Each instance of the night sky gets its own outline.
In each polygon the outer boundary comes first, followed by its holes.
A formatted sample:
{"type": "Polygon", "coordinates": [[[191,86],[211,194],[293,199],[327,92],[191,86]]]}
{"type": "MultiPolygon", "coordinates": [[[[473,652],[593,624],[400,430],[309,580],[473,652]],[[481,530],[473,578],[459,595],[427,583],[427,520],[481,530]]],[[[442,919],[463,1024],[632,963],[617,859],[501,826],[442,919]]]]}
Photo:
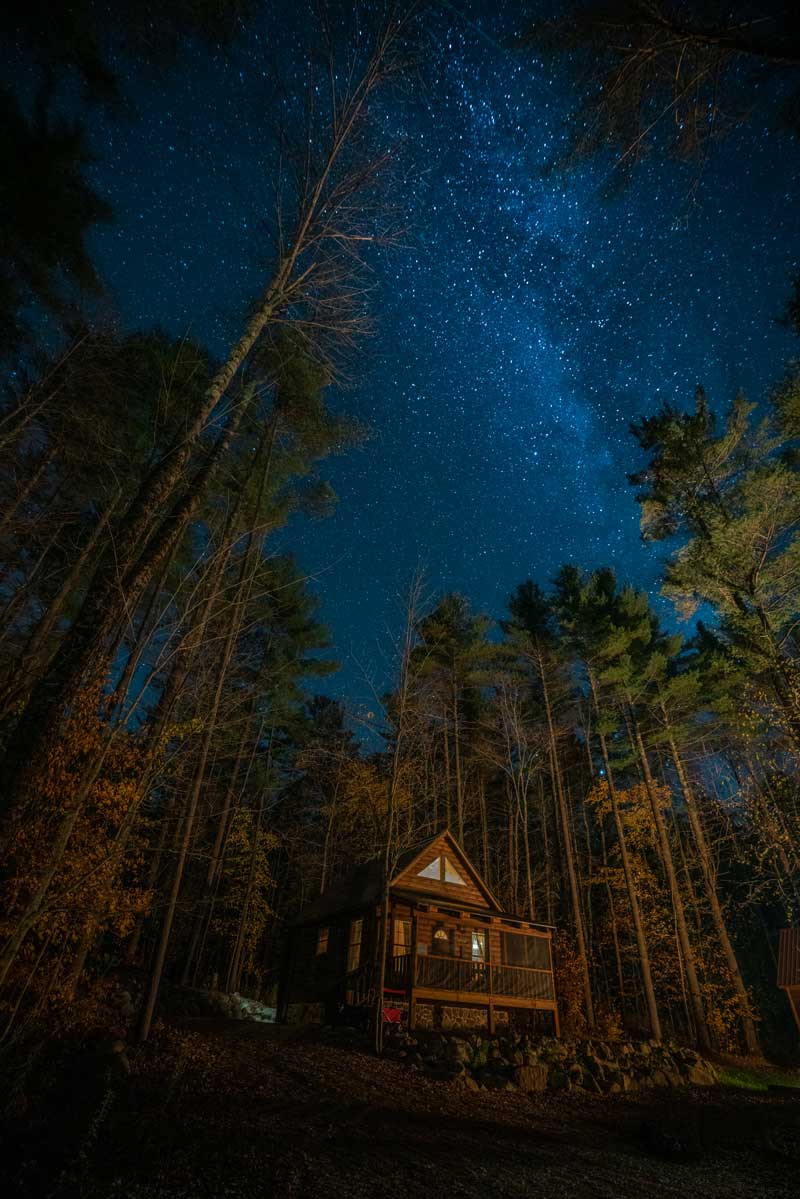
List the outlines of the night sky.
{"type": "MultiPolygon", "coordinates": [[[[391,99],[383,115],[389,136],[405,143],[409,178],[402,198],[411,220],[407,246],[376,258],[375,333],[360,359],[354,384],[335,402],[372,426],[369,444],[326,465],[340,501],[336,515],[322,522],[295,521],[280,539],[314,575],[342,669],[324,688],[356,705],[370,700],[364,670],[380,685],[400,622],[398,597],[421,562],[431,596],[454,588],[497,617],[513,585],[530,575],[546,583],[564,561],[616,567],[621,576],[656,592],[660,550],[639,542],[637,508],[624,474],[638,466],[628,422],[667,399],[689,405],[699,381],[719,405],[738,388],[761,399],[797,346],[777,321],[800,257],[800,147],[757,124],[715,149],[692,198],[693,171],[656,158],[638,172],[629,192],[609,202],[599,196],[609,165],[600,161],[560,179],[545,178],[542,167],[559,145],[572,97],[567,81],[534,58],[502,47],[519,29],[514,5],[464,4],[457,13],[447,4],[429,22],[428,54],[420,87],[391,99]]],[[[94,234],[97,258],[126,326],[159,325],[176,334],[191,333],[222,353],[260,281],[258,223],[264,211],[268,89],[264,69],[275,31],[255,28],[223,58],[192,52],[163,85],[134,80],[128,91],[139,117],[96,126],[94,181],[115,207],[116,223],[94,234]]]]}

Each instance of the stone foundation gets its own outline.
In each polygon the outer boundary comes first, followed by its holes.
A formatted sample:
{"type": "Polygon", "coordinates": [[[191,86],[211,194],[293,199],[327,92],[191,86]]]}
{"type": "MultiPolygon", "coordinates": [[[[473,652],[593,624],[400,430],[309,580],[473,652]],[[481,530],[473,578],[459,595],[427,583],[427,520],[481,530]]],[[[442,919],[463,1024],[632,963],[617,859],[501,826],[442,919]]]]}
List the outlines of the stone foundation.
{"type": "Polygon", "coordinates": [[[420,1029],[453,1031],[451,1030],[488,1030],[488,1015],[486,1007],[472,1007],[440,1004],[424,1001],[417,1001],[415,1008],[415,1028],[420,1029]]]}

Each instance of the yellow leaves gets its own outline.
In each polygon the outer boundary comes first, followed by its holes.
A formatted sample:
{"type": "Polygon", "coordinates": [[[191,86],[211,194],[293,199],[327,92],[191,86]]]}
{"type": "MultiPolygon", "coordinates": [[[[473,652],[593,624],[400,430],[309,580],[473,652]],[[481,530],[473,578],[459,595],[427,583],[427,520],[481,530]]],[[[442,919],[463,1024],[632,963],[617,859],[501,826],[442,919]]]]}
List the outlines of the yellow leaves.
{"type": "Polygon", "coordinates": [[[563,929],[555,934],[553,942],[553,960],[562,1031],[563,1035],[572,1038],[578,1038],[585,1035],[587,1027],[583,993],[583,975],[581,962],[573,940],[563,929]]]}
{"type": "MultiPolygon", "coordinates": [[[[634,848],[644,849],[655,845],[656,833],[650,794],[645,784],[636,784],[631,787],[616,792],[616,802],[626,836],[634,848]]],[[[586,805],[594,811],[598,820],[603,820],[610,815],[612,808],[610,788],[604,779],[595,783],[586,798],[586,805]]],[[[670,789],[654,784],[653,791],[655,801],[661,811],[668,811],[671,805],[670,789]]]]}
{"type": "MultiPolygon", "coordinates": [[[[335,799],[325,810],[326,818],[334,817],[338,830],[353,848],[355,857],[365,859],[379,852],[385,836],[389,799],[390,780],[374,761],[360,758],[347,758],[342,761],[338,769],[335,784],[335,799]]],[[[392,799],[396,814],[408,811],[412,802],[409,782],[410,764],[402,763],[392,799]]]]}
{"type": "Polygon", "coordinates": [[[244,951],[243,961],[246,971],[252,971],[254,964],[253,958],[272,911],[269,899],[274,884],[269,863],[269,855],[277,845],[277,838],[270,832],[258,828],[254,814],[247,809],[236,813],[232,820],[226,848],[222,877],[210,929],[233,944],[239,939],[244,951]]]}
{"type": "MultiPolygon", "coordinates": [[[[130,932],[138,914],[146,910],[151,897],[141,884],[144,865],[142,831],[137,819],[142,781],[151,759],[136,737],[123,729],[112,729],[103,718],[99,683],[82,691],[75,699],[63,735],[30,782],[30,803],[17,823],[6,863],[6,878],[0,898],[0,934],[9,934],[40,883],[53,871],[52,881],[28,946],[35,956],[50,946],[37,976],[52,998],[59,994],[58,978],[66,977],[77,946],[89,936],[93,943],[107,931],[121,937],[130,932]],[[70,814],[76,814],[67,842],[59,848],[55,835],[70,814]]],[[[23,954],[19,969],[26,971],[30,963],[23,954]]]]}

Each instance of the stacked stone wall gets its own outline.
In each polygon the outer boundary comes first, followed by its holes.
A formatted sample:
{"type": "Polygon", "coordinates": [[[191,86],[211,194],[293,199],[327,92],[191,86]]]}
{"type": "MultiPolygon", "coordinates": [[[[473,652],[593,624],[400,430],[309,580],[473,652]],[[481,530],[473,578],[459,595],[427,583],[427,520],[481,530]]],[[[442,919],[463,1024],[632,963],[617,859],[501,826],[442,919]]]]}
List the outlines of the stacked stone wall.
{"type": "MultiPolygon", "coordinates": [[[[416,1028],[413,1032],[393,1028],[386,1031],[386,1055],[432,1077],[474,1090],[568,1091],[577,1090],[595,1094],[623,1094],[651,1087],[709,1086],[716,1082],[713,1066],[692,1049],[670,1042],[622,1040],[618,1041],[586,1040],[572,1043],[550,1038],[534,1039],[526,1034],[500,1030],[493,1036],[478,1031],[456,1033],[443,1029],[416,1028]]],[[[451,1009],[463,1019],[464,1009],[451,1009]]]]}

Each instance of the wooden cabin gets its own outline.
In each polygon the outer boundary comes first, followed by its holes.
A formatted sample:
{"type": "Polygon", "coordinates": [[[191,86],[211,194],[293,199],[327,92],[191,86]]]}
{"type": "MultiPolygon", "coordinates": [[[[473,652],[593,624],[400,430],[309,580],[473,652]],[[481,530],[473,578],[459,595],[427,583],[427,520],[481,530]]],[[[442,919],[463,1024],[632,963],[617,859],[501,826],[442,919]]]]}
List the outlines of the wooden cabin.
{"type": "Polygon", "coordinates": [[[778,986],[785,990],[799,1031],[800,1031],[800,928],[781,929],[779,937],[778,976],[778,986]]]}
{"type": "MultiPolygon", "coordinates": [[[[400,1020],[410,1028],[461,1028],[495,1030],[502,1027],[521,1027],[558,1035],[559,1025],[553,973],[551,928],[503,911],[473,864],[448,830],[423,842],[401,857],[389,878],[387,948],[384,988],[384,1018],[400,1020]]],[[[279,996],[279,1020],[333,1020],[337,1013],[366,1012],[375,1006],[377,977],[375,966],[382,921],[382,865],[377,861],[365,863],[306,907],[289,929],[279,996]]]]}

